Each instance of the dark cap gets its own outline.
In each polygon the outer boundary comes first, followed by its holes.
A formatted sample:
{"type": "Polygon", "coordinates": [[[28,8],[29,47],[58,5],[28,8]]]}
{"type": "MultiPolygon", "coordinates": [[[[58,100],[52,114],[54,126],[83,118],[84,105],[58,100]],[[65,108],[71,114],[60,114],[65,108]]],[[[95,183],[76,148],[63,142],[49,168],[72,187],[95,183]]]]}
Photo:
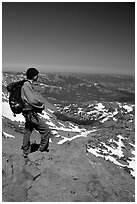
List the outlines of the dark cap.
{"type": "Polygon", "coordinates": [[[31,79],[37,75],[38,75],[39,71],[35,68],[28,68],[27,72],[26,73],[27,78],[30,79],[31,79]]]}

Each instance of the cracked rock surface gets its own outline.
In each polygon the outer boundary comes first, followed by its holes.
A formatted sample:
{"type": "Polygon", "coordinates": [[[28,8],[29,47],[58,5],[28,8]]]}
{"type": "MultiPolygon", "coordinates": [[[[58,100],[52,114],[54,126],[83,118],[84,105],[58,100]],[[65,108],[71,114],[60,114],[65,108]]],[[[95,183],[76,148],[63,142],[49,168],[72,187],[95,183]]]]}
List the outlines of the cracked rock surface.
{"type": "MultiPolygon", "coordinates": [[[[2,167],[3,183],[3,201],[6,202],[127,202],[134,201],[134,180],[131,175],[124,171],[118,166],[112,163],[87,152],[85,146],[89,142],[89,138],[78,138],[72,141],[67,141],[61,145],[57,145],[53,138],[53,143],[50,143],[50,152],[41,153],[37,151],[30,154],[27,159],[23,159],[21,150],[18,150],[22,140],[22,134],[17,134],[13,140],[13,138],[3,138],[3,163],[2,167]]],[[[36,133],[31,137],[39,137],[36,133]]]]}

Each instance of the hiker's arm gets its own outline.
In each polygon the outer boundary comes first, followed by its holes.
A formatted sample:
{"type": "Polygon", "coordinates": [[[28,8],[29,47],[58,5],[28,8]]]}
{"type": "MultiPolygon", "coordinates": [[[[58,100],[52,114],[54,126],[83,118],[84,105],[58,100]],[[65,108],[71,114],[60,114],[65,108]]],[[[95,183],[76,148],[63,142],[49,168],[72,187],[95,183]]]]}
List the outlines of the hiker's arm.
{"type": "Polygon", "coordinates": [[[41,102],[38,98],[38,97],[34,92],[31,86],[29,86],[26,84],[22,87],[24,95],[27,100],[28,103],[33,106],[38,108],[42,108],[44,106],[43,102],[41,102]]]}

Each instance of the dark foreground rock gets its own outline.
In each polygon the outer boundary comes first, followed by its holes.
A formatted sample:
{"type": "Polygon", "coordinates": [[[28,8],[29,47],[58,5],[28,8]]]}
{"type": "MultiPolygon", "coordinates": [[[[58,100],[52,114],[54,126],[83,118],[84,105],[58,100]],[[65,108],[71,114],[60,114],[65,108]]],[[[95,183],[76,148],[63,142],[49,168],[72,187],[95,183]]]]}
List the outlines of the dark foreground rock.
{"type": "MultiPolygon", "coordinates": [[[[37,151],[30,154],[27,159],[23,159],[21,150],[22,136],[20,133],[13,138],[3,138],[3,153],[2,174],[3,178],[2,187],[3,201],[6,202],[135,202],[134,193],[135,192],[134,185],[134,178],[130,174],[114,164],[101,158],[97,157],[86,151],[86,145],[89,139],[90,138],[78,138],[72,141],[68,141],[61,145],[57,144],[55,139],[53,137],[50,146],[50,152],[41,153],[37,151]]],[[[35,133],[32,138],[39,136],[35,133]]]]}

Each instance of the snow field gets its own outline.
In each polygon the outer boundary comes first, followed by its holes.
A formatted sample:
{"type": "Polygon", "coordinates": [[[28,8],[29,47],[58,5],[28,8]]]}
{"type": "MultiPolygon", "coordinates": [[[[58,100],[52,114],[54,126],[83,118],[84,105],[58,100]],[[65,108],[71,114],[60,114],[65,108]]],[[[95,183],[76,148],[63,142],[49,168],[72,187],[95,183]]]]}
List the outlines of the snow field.
{"type": "MultiPolygon", "coordinates": [[[[46,124],[49,125],[53,135],[55,135],[55,137],[61,137],[61,140],[57,143],[60,145],[67,141],[71,141],[77,138],[82,137],[88,137],[88,135],[92,133],[97,131],[97,130],[94,126],[91,131],[84,128],[78,128],[80,127],[70,122],[67,124],[69,124],[66,128],[65,123],[63,123],[58,121],[57,126],[52,119],[52,112],[49,108],[48,110],[47,108],[48,112],[44,111],[43,112],[42,114],[38,114],[46,120],[46,124]],[[76,135],[70,138],[64,136],[59,134],[58,131],[60,130],[65,132],[67,131],[71,132],[76,133],[76,135]]],[[[120,135],[117,135],[118,139],[118,141],[113,141],[113,143],[115,143],[117,147],[116,147],[112,145],[108,145],[103,142],[99,143],[104,147],[103,149],[99,147],[93,148],[91,147],[87,149],[89,153],[93,154],[97,157],[101,157],[112,162],[117,165],[121,167],[126,167],[131,168],[131,173],[134,177],[135,175],[135,152],[132,148],[131,151],[132,155],[133,153],[133,157],[130,157],[127,165],[125,165],[119,162],[117,158],[121,159],[124,155],[121,148],[125,147],[122,141],[123,139],[124,141],[124,137],[120,135]]],[[[102,103],[98,103],[94,106],[94,110],[92,111],[87,112],[87,114],[97,114],[97,115],[101,113],[101,118],[104,117],[102,121],[101,119],[101,123],[103,123],[109,119],[110,118],[111,118],[115,121],[117,121],[118,120],[114,117],[116,116],[118,112],[117,108],[115,108],[114,112],[108,112],[108,111],[102,103]]],[[[14,117],[12,113],[8,103],[7,96],[3,94],[3,98],[4,100],[2,103],[2,116],[8,118],[13,121],[16,121],[20,123],[24,123],[25,121],[24,117],[20,114],[16,115],[16,117],[14,117]]],[[[133,109],[134,105],[129,105],[125,104],[123,105],[119,103],[118,102],[119,107],[125,109],[129,114],[133,109]]],[[[14,136],[8,133],[4,132],[3,133],[6,138],[10,137],[14,139],[14,136]]],[[[82,113],[82,108],[79,108],[78,113],[82,113]]],[[[67,106],[66,109],[69,109],[70,106],[67,106]]],[[[112,141],[112,139],[110,139],[110,144],[112,141]]],[[[133,143],[131,145],[134,147],[133,143]]]]}

